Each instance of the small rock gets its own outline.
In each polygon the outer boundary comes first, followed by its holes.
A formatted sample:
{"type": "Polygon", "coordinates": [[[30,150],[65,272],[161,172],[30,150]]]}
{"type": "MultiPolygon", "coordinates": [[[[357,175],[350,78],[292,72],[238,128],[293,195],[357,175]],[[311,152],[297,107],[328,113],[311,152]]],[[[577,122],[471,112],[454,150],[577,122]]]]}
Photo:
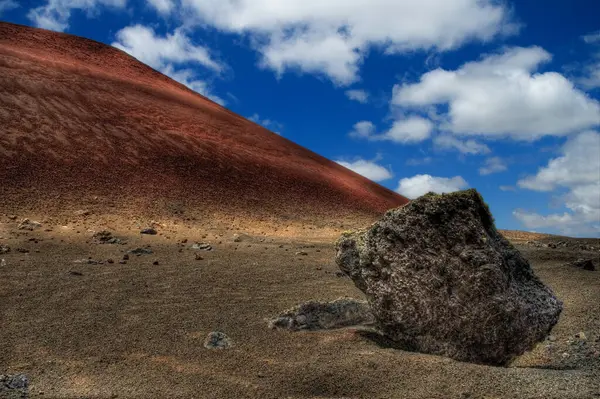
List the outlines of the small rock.
{"type": "Polygon", "coordinates": [[[119,261],[119,264],[127,264],[127,261],[126,260],[123,260],[119,261]]]}
{"type": "Polygon", "coordinates": [[[18,225],[18,229],[32,231],[42,226],[42,224],[38,222],[34,221],[30,221],[32,220],[26,218],[22,220],[20,224],[18,225]]]}
{"type": "Polygon", "coordinates": [[[9,219],[14,221],[15,219],[16,221],[17,217],[16,215],[13,215],[9,216],[9,219]]]}
{"type": "Polygon", "coordinates": [[[151,235],[155,235],[157,234],[157,230],[151,227],[149,228],[142,229],[140,233],[142,234],[151,235]]]}
{"type": "Polygon", "coordinates": [[[553,342],[554,342],[556,341],[556,337],[554,335],[550,335],[549,337],[548,335],[548,341],[553,342]]]}
{"type": "Polygon", "coordinates": [[[83,276],[83,273],[82,273],[78,271],[71,270],[70,272],[69,270],[69,274],[71,275],[78,276],[83,276]]]}
{"type": "Polygon", "coordinates": [[[578,259],[578,260],[571,262],[567,263],[566,265],[568,266],[580,268],[584,270],[592,271],[596,271],[595,266],[592,260],[593,259],[578,259]]]}
{"type": "Polygon", "coordinates": [[[197,253],[195,253],[195,260],[203,260],[203,257],[201,256],[197,253]]]}
{"type": "Polygon", "coordinates": [[[28,249],[22,248],[16,248],[16,251],[20,253],[29,253],[30,251],[28,249]]]}
{"type": "Polygon", "coordinates": [[[578,333],[575,335],[575,339],[576,338],[580,340],[585,340],[587,339],[586,335],[583,331],[578,333]]]}
{"type": "Polygon", "coordinates": [[[159,261],[157,260],[156,259],[153,263],[153,265],[159,265],[159,261]]]}
{"type": "Polygon", "coordinates": [[[12,375],[14,376],[6,375],[0,375],[0,388],[3,384],[7,388],[11,390],[27,390],[29,386],[29,381],[27,376],[23,374],[12,375]]]}
{"type": "Polygon", "coordinates": [[[5,254],[10,252],[11,250],[11,248],[7,245],[0,244],[0,254],[5,254]]]}
{"type": "Polygon", "coordinates": [[[105,230],[95,233],[92,237],[95,242],[102,244],[125,244],[124,240],[114,237],[110,231],[105,230]]]}
{"type": "Polygon", "coordinates": [[[152,254],[153,252],[151,249],[147,248],[137,247],[139,248],[132,249],[128,251],[129,254],[133,254],[138,256],[143,255],[152,254]]]}
{"type": "Polygon", "coordinates": [[[218,331],[210,332],[204,342],[204,347],[208,349],[228,349],[232,346],[232,342],[228,336],[222,332],[218,331]]]}
{"type": "Polygon", "coordinates": [[[112,264],[114,263],[114,260],[112,258],[108,258],[110,259],[107,259],[107,263],[112,264]]]}
{"type": "Polygon", "coordinates": [[[128,254],[124,254],[122,258],[124,260],[129,260],[129,256],[128,254]]]}
{"type": "Polygon", "coordinates": [[[3,267],[7,266],[7,263],[5,259],[1,259],[0,262],[0,267],[3,267]]]}
{"type": "Polygon", "coordinates": [[[210,244],[206,243],[196,243],[192,245],[192,249],[199,250],[211,251],[212,250],[212,246],[210,244]]]}
{"type": "Polygon", "coordinates": [[[76,216],[87,216],[91,214],[92,213],[88,210],[78,210],[74,212],[75,217],[76,216]]]}
{"type": "Polygon", "coordinates": [[[241,242],[242,240],[240,235],[239,234],[235,234],[233,237],[233,242],[241,242]]]}
{"type": "Polygon", "coordinates": [[[336,271],[335,276],[341,278],[341,277],[345,277],[347,275],[344,272],[340,271],[336,271]]]}
{"type": "Polygon", "coordinates": [[[297,254],[295,255],[306,256],[309,254],[307,252],[303,251],[300,251],[295,253],[297,254]]]}

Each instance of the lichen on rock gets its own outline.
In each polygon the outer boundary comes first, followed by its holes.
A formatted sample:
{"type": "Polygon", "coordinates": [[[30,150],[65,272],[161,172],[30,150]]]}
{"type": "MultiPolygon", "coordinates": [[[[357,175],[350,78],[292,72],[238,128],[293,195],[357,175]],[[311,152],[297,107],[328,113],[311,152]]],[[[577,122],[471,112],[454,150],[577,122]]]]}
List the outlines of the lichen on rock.
{"type": "Polygon", "coordinates": [[[496,229],[489,209],[478,192],[472,189],[450,194],[427,194],[402,207],[388,211],[382,218],[367,229],[342,235],[336,244],[336,263],[366,295],[378,327],[385,336],[402,345],[422,352],[447,356],[458,360],[479,363],[502,365],[533,347],[536,343],[543,340],[557,322],[563,305],[534,274],[528,262],[496,229]]]}

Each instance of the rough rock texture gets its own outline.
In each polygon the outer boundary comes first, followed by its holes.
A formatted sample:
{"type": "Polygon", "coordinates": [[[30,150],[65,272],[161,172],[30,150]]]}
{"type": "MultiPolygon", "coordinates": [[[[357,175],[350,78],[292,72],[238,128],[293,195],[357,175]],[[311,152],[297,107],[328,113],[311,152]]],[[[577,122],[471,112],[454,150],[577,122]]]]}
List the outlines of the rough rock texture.
{"type": "Polygon", "coordinates": [[[357,300],[350,298],[341,298],[331,302],[325,302],[309,301],[286,311],[279,316],[269,321],[270,328],[282,328],[292,330],[314,330],[331,329],[351,326],[356,325],[374,324],[374,318],[367,302],[357,300]]]}
{"type": "Polygon", "coordinates": [[[210,332],[204,342],[204,347],[208,349],[227,349],[231,348],[232,344],[231,340],[225,333],[218,331],[210,332]]]}
{"type": "Polygon", "coordinates": [[[496,229],[488,207],[476,190],[467,190],[447,195],[427,194],[403,207],[388,211],[383,218],[366,230],[343,234],[337,243],[336,263],[366,295],[382,334],[406,347],[422,352],[443,355],[462,361],[501,365],[530,349],[538,342],[544,339],[558,320],[563,305],[544,284],[534,275],[528,262],[496,229]]]}
{"type": "Polygon", "coordinates": [[[579,268],[589,271],[595,271],[596,269],[592,259],[579,259],[572,262],[567,263],[568,266],[579,268]]]}
{"type": "Polygon", "coordinates": [[[22,374],[16,375],[0,375],[0,398],[12,399],[23,398],[28,398],[28,393],[29,381],[26,375],[22,374]]]}

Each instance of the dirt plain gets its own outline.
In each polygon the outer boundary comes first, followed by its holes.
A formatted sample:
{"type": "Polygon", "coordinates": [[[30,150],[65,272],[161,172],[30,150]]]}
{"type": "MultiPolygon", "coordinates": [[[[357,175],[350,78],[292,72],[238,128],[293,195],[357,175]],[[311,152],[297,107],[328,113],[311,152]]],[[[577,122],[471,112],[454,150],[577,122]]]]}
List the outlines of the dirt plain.
{"type": "MultiPolygon", "coordinates": [[[[564,301],[564,310],[549,339],[504,368],[457,362],[446,358],[404,351],[375,338],[368,330],[358,327],[316,332],[293,332],[269,329],[266,320],[297,304],[310,300],[332,300],[344,296],[363,298],[348,278],[336,276],[333,243],[339,231],[322,231],[290,225],[273,235],[263,226],[246,235],[249,226],[232,226],[184,218],[156,221],[157,235],[140,235],[140,229],[149,226],[151,221],[92,215],[76,216],[62,220],[42,220],[42,227],[31,231],[17,229],[22,214],[15,221],[6,215],[0,219],[0,243],[11,247],[0,270],[0,368],[4,374],[25,373],[31,381],[30,396],[49,398],[488,398],[589,398],[600,397],[600,273],[565,266],[564,262],[583,257],[593,258],[598,266],[598,240],[574,240],[570,242],[597,246],[595,251],[531,246],[522,232],[514,241],[531,263],[537,275],[564,301]],[[216,330],[226,333],[234,343],[229,350],[210,350],[202,347],[206,335],[216,330]],[[97,244],[92,238],[95,231],[110,230],[114,236],[126,240],[126,244],[97,244]],[[125,265],[119,262],[128,249],[150,245],[151,255],[131,256],[125,265]],[[210,242],[213,251],[192,250],[194,242],[210,242]],[[104,264],[74,263],[89,257],[104,264]]],[[[563,240],[559,237],[540,237],[548,242],[563,240]]]]}

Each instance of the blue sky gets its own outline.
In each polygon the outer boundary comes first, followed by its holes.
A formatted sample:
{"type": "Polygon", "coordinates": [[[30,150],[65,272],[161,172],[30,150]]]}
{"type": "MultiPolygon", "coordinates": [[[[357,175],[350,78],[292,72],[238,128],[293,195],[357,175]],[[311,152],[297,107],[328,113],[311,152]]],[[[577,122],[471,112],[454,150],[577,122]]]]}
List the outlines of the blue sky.
{"type": "Polygon", "coordinates": [[[600,237],[600,7],[598,0],[546,0],[541,7],[539,1],[454,0],[104,0],[0,0],[0,16],[2,20],[66,32],[117,46],[142,61],[246,117],[310,149],[411,198],[429,191],[447,192],[468,187],[478,188],[490,205],[500,228],[600,237]]]}

